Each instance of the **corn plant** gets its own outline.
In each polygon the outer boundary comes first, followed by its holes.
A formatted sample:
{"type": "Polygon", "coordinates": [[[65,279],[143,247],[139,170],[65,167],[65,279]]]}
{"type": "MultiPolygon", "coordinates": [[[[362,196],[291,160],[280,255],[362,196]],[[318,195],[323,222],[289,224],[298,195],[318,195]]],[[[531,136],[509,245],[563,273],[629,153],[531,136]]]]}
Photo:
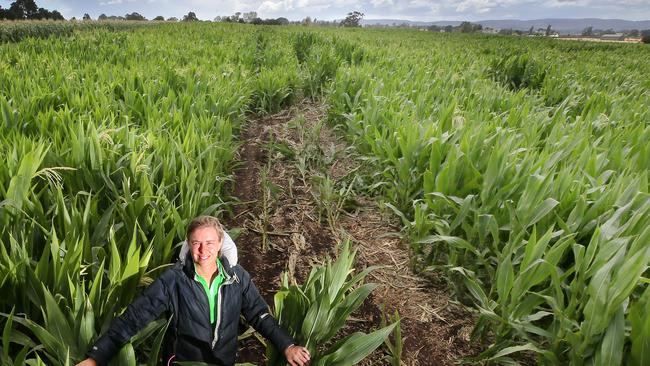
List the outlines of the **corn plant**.
{"type": "Polygon", "coordinates": [[[260,182],[262,193],[260,223],[260,231],[262,235],[262,245],[261,250],[265,253],[270,247],[270,241],[268,232],[273,208],[281,188],[272,182],[269,178],[270,165],[266,165],[260,169],[260,182]]]}
{"type": "Polygon", "coordinates": [[[327,175],[323,176],[315,175],[312,178],[312,189],[311,193],[318,204],[319,219],[324,215],[330,229],[335,232],[339,216],[345,205],[351,198],[356,181],[355,177],[349,182],[344,181],[340,183],[336,182],[327,175]]]}
{"type": "MultiPolygon", "coordinates": [[[[201,213],[223,215],[231,210],[229,190],[240,128],[248,112],[263,114],[279,110],[301,95],[329,103],[328,121],[351,142],[363,163],[355,185],[373,195],[402,220],[416,270],[441,272],[459,300],[482,314],[473,335],[488,344],[477,360],[510,364],[522,352],[536,354],[540,363],[647,364],[648,249],[647,240],[650,155],[646,141],[650,140],[650,83],[637,75],[649,74],[648,47],[454,34],[434,34],[404,30],[364,30],[357,32],[335,29],[256,28],[235,24],[158,24],[131,32],[115,32],[130,27],[83,22],[70,31],[64,23],[34,25],[34,36],[0,45],[0,235],[0,292],[0,311],[12,319],[9,327],[31,338],[34,348],[2,338],[6,362],[52,363],[53,351],[38,346],[27,321],[42,327],[49,315],[42,312],[47,290],[64,313],[75,308],[78,292],[91,299],[96,335],[173,256],[173,244],[182,238],[186,220],[201,213]],[[37,37],[60,33],[45,40],[37,37]]],[[[309,169],[324,164],[326,156],[313,145],[295,153],[305,183],[309,169]]],[[[286,303],[306,307],[309,291],[285,283],[286,303]]],[[[323,267],[314,273],[310,289],[322,286],[323,267]]],[[[337,185],[324,182],[325,197],[336,197],[337,185]]],[[[318,126],[303,137],[308,146],[322,126],[318,126]]],[[[55,363],[68,362],[62,348],[55,363]]],[[[317,331],[309,341],[315,345],[322,339],[317,331]]],[[[31,23],[14,34],[29,34],[31,23]]],[[[0,33],[7,40],[7,25],[1,24],[0,33]]]]}
{"type": "Polygon", "coordinates": [[[76,22],[50,21],[40,20],[36,21],[32,20],[28,21],[20,20],[22,21],[0,21],[0,43],[7,43],[18,42],[28,38],[41,38],[71,36],[76,31],[80,30],[99,29],[104,29],[112,31],[128,30],[149,25],[152,23],[146,22],[140,22],[124,21],[114,22],[100,21],[91,22],[85,21],[82,23],[76,22]]]}
{"type": "Polygon", "coordinates": [[[491,343],[475,361],[486,360],[509,364],[523,351],[537,353],[540,363],[631,363],[632,337],[621,329],[643,327],[636,311],[647,286],[648,246],[640,244],[646,235],[647,155],[639,136],[648,136],[648,115],[639,100],[647,101],[647,85],[624,71],[612,73],[607,62],[615,51],[623,69],[643,67],[633,52],[644,52],[638,47],[595,46],[530,40],[506,41],[496,38],[439,35],[427,38],[412,34],[408,44],[401,42],[403,34],[382,34],[382,47],[372,47],[375,37],[360,33],[369,54],[361,65],[339,68],[329,90],[329,121],[342,128],[372,169],[365,175],[373,193],[401,218],[415,254],[413,263],[416,269],[442,271],[459,299],[476,307],[481,315],[473,336],[491,343]],[[450,39],[476,42],[478,53],[458,48],[450,39]],[[603,261],[592,262],[602,248],[603,261]],[[617,268],[631,268],[624,277],[617,268]],[[601,308],[597,316],[588,311],[601,308]],[[475,57],[457,57],[469,52],[475,57]],[[605,311],[602,304],[613,302],[605,311]]]}
{"type": "MultiPolygon", "coordinates": [[[[203,46],[176,51],[183,42],[177,37],[186,31],[175,27],[150,28],[142,33],[112,33],[109,29],[91,27],[68,37],[54,37],[1,45],[0,129],[0,150],[6,158],[0,170],[0,288],[4,296],[0,300],[0,313],[14,314],[3,341],[16,343],[2,348],[12,362],[67,364],[80,360],[89,345],[173,257],[173,244],[183,237],[186,220],[201,213],[218,215],[230,207],[226,190],[237,144],[234,138],[252,99],[252,86],[245,77],[248,65],[234,65],[228,61],[236,57],[229,47],[236,37],[222,38],[225,43],[207,55],[203,46]],[[27,59],[37,60],[44,68],[31,67],[27,59]],[[145,43],[150,54],[137,56],[145,43]],[[162,49],[167,53],[166,62],[159,62],[162,49]],[[26,343],[22,333],[33,343],[26,343]],[[28,355],[20,350],[29,347],[28,355]]],[[[155,363],[155,338],[148,331],[134,346],[143,348],[155,363]]],[[[132,365],[135,361],[133,345],[124,348],[119,358],[132,365]]],[[[218,35],[224,30],[200,30],[218,35]]]]}
{"type": "Polygon", "coordinates": [[[307,59],[309,55],[314,44],[321,43],[322,41],[317,33],[307,32],[301,32],[293,35],[293,41],[292,45],[297,59],[300,64],[304,63],[307,59]]]}
{"type": "Polygon", "coordinates": [[[385,339],[384,344],[387,354],[386,359],[391,366],[402,366],[403,364],[402,358],[403,348],[403,341],[401,331],[401,319],[397,310],[391,315],[386,313],[385,307],[382,307],[382,311],[381,326],[384,327],[390,322],[395,324],[392,335],[392,341],[390,336],[385,339]]]}
{"type": "MultiPolygon", "coordinates": [[[[328,260],[324,265],[314,267],[305,283],[301,285],[290,284],[287,273],[283,274],[281,288],[275,295],[275,315],[282,326],[289,331],[298,343],[307,347],[311,355],[312,365],[354,364],[360,361],[381,345],[395,327],[394,323],[368,334],[356,332],[323,349],[341,329],[350,315],[361,306],[363,302],[376,286],[375,284],[361,284],[365,277],[375,268],[371,267],[355,274],[353,267],[356,250],[351,248],[349,241],[345,241],[336,261],[328,260]]],[[[268,365],[283,365],[283,357],[270,344],[267,348],[268,365]]]]}

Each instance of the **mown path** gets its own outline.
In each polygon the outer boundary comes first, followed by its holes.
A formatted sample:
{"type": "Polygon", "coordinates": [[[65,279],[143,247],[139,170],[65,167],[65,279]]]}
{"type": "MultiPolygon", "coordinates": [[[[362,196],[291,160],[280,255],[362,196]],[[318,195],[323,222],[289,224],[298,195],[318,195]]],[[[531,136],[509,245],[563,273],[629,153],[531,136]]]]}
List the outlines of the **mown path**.
{"type": "MultiPolygon", "coordinates": [[[[336,206],[344,200],[328,199],[333,191],[328,184],[349,182],[361,163],[349,153],[348,145],[323,124],[326,106],[305,101],[272,116],[250,120],[241,137],[243,144],[239,151],[241,166],[235,173],[234,196],[241,201],[225,224],[229,228],[242,228],[236,240],[240,253],[240,262],[251,274],[260,291],[269,304],[273,305],[273,295],[278,289],[280,274],[286,270],[300,283],[306,278],[313,264],[320,263],[328,256],[335,256],[337,244],[346,237],[350,237],[358,249],[356,270],[372,265],[381,265],[366,280],[380,284],[349,322],[344,332],[369,331],[379,326],[383,307],[389,315],[397,310],[402,318],[401,325],[404,342],[403,361],[405,365],[449,365],[461,357],[474,354],[476,349],[469,344],[469,336],[473,323],[472,315],[451,302],[444,288],[415,276],[410,272],[408,249],[400,239],[398,223],[388,220],[372,200],[349,192],[345,202],[354,204],[342,211],[336,206]]],[[[263,348],[253,336],[241,341],[240,361],[263,365],[263,348]]],[[[368,365],[384,365],[384,350],[380,349],[361,364],[368,365]]]]}

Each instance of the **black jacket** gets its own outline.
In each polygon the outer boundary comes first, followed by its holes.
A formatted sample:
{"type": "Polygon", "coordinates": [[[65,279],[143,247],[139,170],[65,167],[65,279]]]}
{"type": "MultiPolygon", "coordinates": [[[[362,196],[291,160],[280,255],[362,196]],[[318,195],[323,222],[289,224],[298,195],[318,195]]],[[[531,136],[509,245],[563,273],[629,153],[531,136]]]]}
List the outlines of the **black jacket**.
{"type": "Polygon", "coordinates": [[[225,272],[225,279],[218,291],[216,327],[211,326],[208,298],[201,284],[194,280],[195,273],[192,259],[189,253],[185,260],[177,262],[172,268],[167,270],[130,304],[122,315],[113,320],[109,329],[95,344],[87,354],[101,365],[106,365],[109,361],[129,339],[150,322],[156,319],[162,314],[172,317],[163,347],[163,359],[165,363],[174,355],[173,361],[201,361],[219,365],[234,365],[237,349],[237,342],[239,317],[242,313],[247,321],[279,350],[283,350],[296,341],[284,331],[269,312],[267,305],[252,282],[249,273],[238,265],[231,267],[225,258],[221,258],[225,272]]]}

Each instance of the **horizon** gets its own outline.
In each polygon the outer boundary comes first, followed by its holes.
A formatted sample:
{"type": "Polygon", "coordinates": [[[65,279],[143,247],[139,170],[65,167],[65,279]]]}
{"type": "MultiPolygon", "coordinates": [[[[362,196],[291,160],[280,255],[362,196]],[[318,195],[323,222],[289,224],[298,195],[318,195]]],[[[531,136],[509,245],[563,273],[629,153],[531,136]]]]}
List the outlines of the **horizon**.
{"type": "MultiPolygon", "coordinates": [[[[385,19],[421,22],[457,21],[519,20],[526,21],[545,19],[589,19],[643,21],[650,20],[650,1],[642,0],[627,0],[612,2],[601,0],[552,0],[548,1],[532,0],[442,0],[437,2],[425,0],[333,0],[247,0],[231,2],[226,1],[194,0],[183,1],[165,0],[97,0],[93,1],[71,0],[35,0],[38,7],[60,11],[67,20],[73,17],[81,18],[85,12],[95,19],[101,14],[122,16],[128,13],[136,12],[150,19],[160,15],[166,18],[175,17],[180,19],[190,11],[194,12],[200,20],[211,20],[218,16],[232,15],[236,12],[256,12],[260,18],[276,18],[283,17],[293,21],[302,20],[308,16],[314,19],[330,21],[344,19],[347,13],[355,10],[364,13],[364,20],[381,20],[385,19]]],[[[0,6],[7,9],[14,0],[0,0],[0,6]]]]}

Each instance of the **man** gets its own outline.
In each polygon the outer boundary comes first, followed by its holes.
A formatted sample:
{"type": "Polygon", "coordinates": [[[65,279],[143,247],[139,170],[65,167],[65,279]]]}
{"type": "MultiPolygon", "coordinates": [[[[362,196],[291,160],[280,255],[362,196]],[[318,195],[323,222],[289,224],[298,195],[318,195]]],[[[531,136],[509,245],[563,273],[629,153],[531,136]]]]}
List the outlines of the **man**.
{"type": "Polygon", "coordinates": [[[189,249],[184,261],[178,261],[173,268],[167,270],[130,304],[122,315],[113,321],[109,329],[95,344],[88,353],[88,358],[76,366],[105,365],[131,337],[150,322],[164,313],[171,318],[163,349],[164,364],[170,365],[175,361],[199,361],[220,365],[234,365],[237,346],[239,315],[243,314],[249,323],[278,349],[282,350],[290,366],[303,366],[308,364],[310,356],[306,348],[295,345],[294,339],[283,330],[269,313],[267,305],[252,282],[248,273],[240,265],[230,265],[228,259],[221,256],[224,232],[218,220],[210,216],[200,216],[189,223],[186,236],[189,249]]]}

